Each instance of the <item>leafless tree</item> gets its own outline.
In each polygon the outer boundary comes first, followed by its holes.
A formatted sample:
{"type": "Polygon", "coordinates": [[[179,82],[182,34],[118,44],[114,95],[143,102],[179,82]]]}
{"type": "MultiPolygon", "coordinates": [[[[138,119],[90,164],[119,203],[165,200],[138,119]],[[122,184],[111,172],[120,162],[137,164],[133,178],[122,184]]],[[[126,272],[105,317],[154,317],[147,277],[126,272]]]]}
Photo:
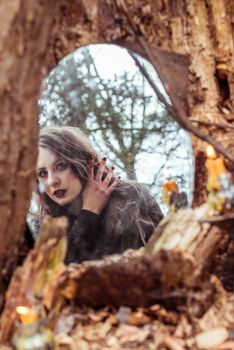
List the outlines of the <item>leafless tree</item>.
{"type": "MultiPolygon", "coordinates": [[[[149,154],[157,153],[162,156],[162,161],[155,169],[155,173],[147,182],[154,194],[159,195],[161,190],[161,184],[165,177],[166,162],[174,157],[181,159],[191,157],[188,151],[185,157],[178,152],[181,147],[181,138],[178,138],[179,126],[171,117],[164,105],[160,103],[145,79],[136,66],[132,73],[124,71],[121,75],[114,75],[112,79],[103,78],[100,73],[90,50],[86,47],[79,50],[79,55],[73,54],[64,59],[50,74],[46,80],[46,87],[40,100],[41,112],[41,124],[46,125],[50,124],[79,126],[87,132],[96,149],[101,153],[107,155],[109,160],[116,165],[120,172],[126,174],[129,179],[137,179],[137,167],[147,172],[147,158],[149,154]],[[146,161],[139,161],[143,154],[146,161]]],[[[179,172],[177,177],[176,169],[170,171],[177,180],[180,186],[184,186],[186,174],[179,172]]]]}

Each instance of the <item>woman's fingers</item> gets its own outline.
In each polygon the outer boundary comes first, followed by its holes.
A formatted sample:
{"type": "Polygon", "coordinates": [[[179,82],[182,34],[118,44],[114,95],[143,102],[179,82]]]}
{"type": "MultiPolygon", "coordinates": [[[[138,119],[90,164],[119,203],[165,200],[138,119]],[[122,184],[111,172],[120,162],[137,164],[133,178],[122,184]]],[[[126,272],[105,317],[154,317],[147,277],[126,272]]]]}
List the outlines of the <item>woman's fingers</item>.
{"type": "Polygon", "coordinates": [[[120,177],[115,177],[113,183],[109,186],[109,190],[112,192],[117,186],[120,180],[120,177]]]}
{"type": "Polygon", "coordinates": [[[89,175],[90,179],[94,179],[94,161],[93,157],[92,157],[89,162],[89,175]]]}
{"type": "Polygon", "coordinates": [[[106,165],[106,157],[103,157],[100,163],[100,165],[97,172],[95,179],[97,181],[101,181],[106,165]]]}
{"type": "Polygon", "coordinates": [[[96,184],[99,183],[103,188],[103,186],[112,192],[119,182],[120,177],[114,177],[113,174],[114,170],[114,166],[107,170],[106,165],[106,157],[103,157],[100,163],[96,176],[94,180],[96,184]],[[105,176],[102,175],[106,174],[105,175],[105,176]],[[103,178],[104,176],[104,180],[103,178]]]}
{"type": "Polygon", "coordinates": [[[93,212],[99,215],[103,209],[106,205],[112,192],[117,186],[119,182],[119,178],[113,176],[114,166],[108,170],[106,167],[106,158],[104,158],[100,161],[100,165],[97,171],[96,176],[94,176],[94,168],[93,170],[94,162],[93,158],[90,162],[90,167],[89,169],[90,173],[89,178],[82,194],[82,208],[93,212]]]}
{"type": "Polygon", "coordinates": [[[113,175],[114,167],[111,167],[108,171],[106,175],[104,181],[103,179],[103,184],[107,186],[108,188],[113,177],[113,175]]]}

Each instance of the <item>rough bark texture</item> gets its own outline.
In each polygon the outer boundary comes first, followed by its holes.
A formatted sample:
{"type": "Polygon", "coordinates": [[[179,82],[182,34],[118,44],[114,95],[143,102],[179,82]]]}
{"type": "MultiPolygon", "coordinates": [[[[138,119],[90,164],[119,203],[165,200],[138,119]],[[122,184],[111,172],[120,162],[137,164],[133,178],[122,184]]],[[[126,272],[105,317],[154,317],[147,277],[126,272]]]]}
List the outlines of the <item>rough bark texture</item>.
{"type": "Polygon", "coordinates": [[[0,90],[1,118],[0,123],[0,224],[0,285],[2,290],[5,281],[17,262],[20,242],[23,238],[22,232],[24,228],[25,218],[31,194],[37,150],[37,136],[38,132],[37,111],[37,98],[39,93],[42,75],[42,64],[44,60],[53,19],[56,8],[54,1],[26,1],[14,0],[9,2],[3,1],[0,4],[1,31],[0,38],[1,69],[0,90]]]}
{"type": "MultiPolygon", "coordinates": [[[[189,118],[213,123],[230,123],[234,120],[233,99],[234,82],[233,75],[234,66],[233,53],[233,27],[234,5],[227,0],[209,1],[163,1],[142,0],[136,1],[91,1],[64,1],[55,22],[55,29],[48,55],[48,62],[53,66],[63,57],[78,47],[92,43],[111,42],[124,46],[148,58],[145,50],[139,42],[139,38],[145,40],[153,55],[157,57],[159,67],[164,73],[162,79],[169,93],[175,96],[181,106],[186,112],[189,118]],[[74,15],[79,12],[79,16],[74,15]]],[[[220,129],[216,127],[197,125],[200,129],[214,137],[232,153],[234,152],[233,141],[233,129],[220,129]]],[[[196,170],[198,175],[204,166],[201,161],[205,148],[205,143],[193,137],[194,152],[197,163],[196,170]]],[[[205,180],[195,188],[194,206],[200,205],[202,198],[206,198],[205,189],[205,180]]]]}
{"type": "Polygon", "coordinates": [[[198,151],[196,155],[195,169],[195,173],[196,175],[194,181],[194,187],[195,189],[193,199],[193,205],[194,207],[200,205],[201,205],[206,201],[207,197],[207,192],[204,191],[204,187],[207,182],[207,178],[208,178],[206,169],[204,166],[205,162],[207,158],[204,152],[198,151]]]}
{"type": "Polygon", "coordinates": [[[66,240],[65,238],[67,226],[67,219],[63,217],[52,220],[51,218],[46,218],[44,221],[40,238],[37,242],[35,249],[31,251],[22,267],[18,267],[15,272],[8,289],[6,300],[5,310],[2,315],[6,315],[1,318],[0,333],[0,344],[10,340],[17,318],[16,307],[20,305],[29,305],[27,306],[37,305],[43,293],[43,291],[46,285],[58,272],[61,273],[64,268],[63,261],[66,251],[66,240]]]}

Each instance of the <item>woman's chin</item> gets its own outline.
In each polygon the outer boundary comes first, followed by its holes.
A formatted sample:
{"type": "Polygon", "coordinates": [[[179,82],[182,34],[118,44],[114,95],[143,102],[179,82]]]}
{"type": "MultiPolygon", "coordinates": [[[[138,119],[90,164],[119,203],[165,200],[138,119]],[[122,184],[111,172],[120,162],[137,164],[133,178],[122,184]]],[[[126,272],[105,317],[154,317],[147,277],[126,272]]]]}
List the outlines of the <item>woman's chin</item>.
{"type": "Polygon", "coordinates": [[[64,198],[58,199],[60,198],[55,198],[54,201],[58,204],[62,206],[64,206],[70,203],[71,201],[68,199],[64,198]]]}
{"type": "Polygon", "coordinates": [[[69,197],[65,198],[67,197],[63,198],[53,198],[54,201],[58,204],[62,206],[66,206],[70,205],[75,208],[78,206],[80,209],[80,198],[78,197],[72,198],[74,197],[68,198],[69,197]]]}

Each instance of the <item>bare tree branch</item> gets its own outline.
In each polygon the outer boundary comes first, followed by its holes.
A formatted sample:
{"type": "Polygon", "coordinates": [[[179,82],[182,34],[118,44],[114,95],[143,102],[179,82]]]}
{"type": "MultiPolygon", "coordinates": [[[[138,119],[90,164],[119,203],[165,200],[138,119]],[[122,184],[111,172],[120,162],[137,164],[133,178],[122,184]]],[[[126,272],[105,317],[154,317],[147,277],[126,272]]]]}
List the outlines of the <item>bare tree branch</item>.
{"type": "MultiPolygon", "coordinates": [[[[134,62],[138,61],[138,66],[142,73],[149,82],[156,94],[158,98],[168,109],[172,115],[174,119],[178,122],[181,127],[190,132],[202,140],[212,145],[216,150],[218,152],[228,159],[233,162],[234,160],[234,156],[229,152],[217,141],[210,136],[205,134],[194,126],[187,117],[184,111],[179,105],[177,101],[172,94],[170,95],[172,106],[167,102],[164,96],[160,92],[155,83],[150,79],[149,81],[149,74],[139,61],[135,56],[134,62]]],[[[161,81],[166,81],[166,75],[163,71],[159,69],[159,63],[157,57],[152,52],[152,51],[145,40],[140,30],[129,15],[128,7],[125,0],[116,1],[116,5],[125,15],[127,19],[131,29],[131,33],[136,39],[140,45],[144,50],[150,62],[153,66],[157,72],[161,81]]]]}
{"type": "Polygon", "coordinates": [[[195,119],[191,119],[189,120],[193,123],[195,123],[206,126],[211,126],[211,127],[213,126],[217,128],[226,129],[234,129],[234,126],[232,125],[227,124],[217,123],[206,121],[200,121],[195,119]]]}

